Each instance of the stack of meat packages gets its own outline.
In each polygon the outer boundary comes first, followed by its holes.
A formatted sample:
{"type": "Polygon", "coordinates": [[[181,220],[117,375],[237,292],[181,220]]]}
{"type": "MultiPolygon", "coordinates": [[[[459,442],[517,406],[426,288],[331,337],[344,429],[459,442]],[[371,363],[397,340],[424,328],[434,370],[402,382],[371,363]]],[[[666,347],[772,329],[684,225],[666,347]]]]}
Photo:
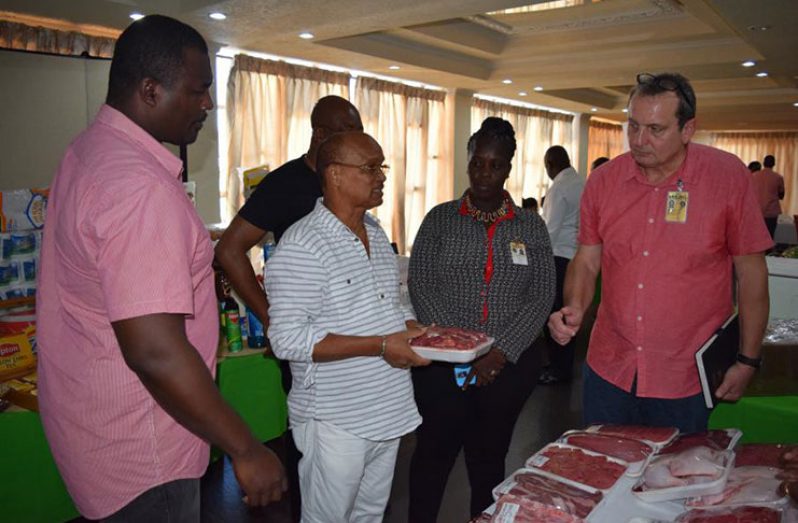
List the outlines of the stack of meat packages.
{"type": "Polygon", "coordinates": [[[733,449],[742,433],[735,429],[713,430],[704,433],[679,436],[676,428],[597,425],[584,430],[567,432],[555,443],[549,444],[527,460],[525,467],[515,472],[494,490],[495,503],[471,523],[572,523],[590,521],[589,516],[606,501],[608,495],[622,476],[639,477],[631,492],[644,503],[678,500],[687,509],[675,520],[680,523],[782,523],[788,507],[787,499],[779,489],[778,461],[785,448],[780,445],[742,445],[735,456],[733,449]]]}

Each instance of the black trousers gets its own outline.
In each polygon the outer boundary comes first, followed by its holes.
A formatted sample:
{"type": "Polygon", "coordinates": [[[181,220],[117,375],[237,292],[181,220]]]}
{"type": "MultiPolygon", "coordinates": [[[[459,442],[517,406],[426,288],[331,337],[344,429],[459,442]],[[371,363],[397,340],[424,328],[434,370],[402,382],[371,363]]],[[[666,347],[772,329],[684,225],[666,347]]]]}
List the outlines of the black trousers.
{"type": "Polygon", "coordinates": [[[200,521],[200,479],[182,479],[169,482],[152,488],[146,491],[115,513],[101,520],[104,523],[137,523],[141,522],[154,523],[195,523],[200,521]]]}
{"type": "MultiPolygon", "coordinates": [[[[298,464],[303,454],[297,449],[290,428],[284,433],[282,438],[285,451],[285,459],[284,466],[289,486],[289,494],[291,517],[291,522],[298,523],[301,519],[301,493],[298,472],[298,464]]],[[[288,360],[279,360],[280,363],[282,383],[285,394],[288,395],[292,387],[292,374],[290,368],[290,364],[288,360]]]]}
{"type": "Polygon", "coordinates": [[[437,363],[413,369],[412,374],[416,400],[423,422],[416,431],[416,448],[411,461],[408,520],[413,523],[434,523],[437,518],[448,477],[459,452],[463,447],[471,491],[470,513],[474,517],[493,502],[492,489],[505,478],[505,459],[518,415],[535,386],[541,370],[540,342],[536,342],[522,355],[517,364],[508,363],[492,384],[484,387],[471,387],[463,392],[456,384],[452,364],[437,363]]]}
{"type": "Polygon", "coordinates": [[[771,218],[765,217],[764,220],[771,237],[773,240],[775,237],[775,232],[777,225],[778,221],[778,217],[773,217],[771,218]]]}
{"type": "MultiPolygon", "coordinates": [[[[548,333],[548,329],[546,329],[547,351],[549,363],[549,372],[559,379],[569,380],[572,376],[575,354],[575,342],[573,339],[567,344],[564,347],[553,340],[548,333]]],[[[564,283],[567,269],[570,259],[556,256],[554,258],[556,274],[556,293],[552,311],[558,310],[562,308],[564,303],[564,283]]]]}

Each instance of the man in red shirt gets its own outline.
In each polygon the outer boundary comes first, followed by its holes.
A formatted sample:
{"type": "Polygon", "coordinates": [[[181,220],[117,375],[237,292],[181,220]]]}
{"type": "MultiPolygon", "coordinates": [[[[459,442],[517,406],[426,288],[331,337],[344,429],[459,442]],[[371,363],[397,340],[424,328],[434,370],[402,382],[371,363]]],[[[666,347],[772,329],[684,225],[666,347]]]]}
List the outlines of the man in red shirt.
{"type": "Polygon", "coordinates": [[[764,252],[772,246],[760,213],[748,170],[737,157],[719,150],[689,142],[695,131],[695,94],[687,79],[678,74],[640,75],[628,101],[628,136],[631,150],[600,167],[589,177],[581,202],[579,248],[569,267],[565,284],[565,306],[551,315],[548,325],[555,340],[564,345],[574,336],[593,297],[597,274],[602,271],[602,299],[590,342],[585,370],[583,415],[585,422],[676,426],[684,432],[705,431],[710,411],[704,406],[694,356],[696,351],[733,311],[732,267],[736,276],[741,336],[738,361],[729,369],[715,394],[720,400],[735,401],[741,396],[760,362],[760,344],[767,321],[769,302],[764,252]]]}
{"type": "Polygon", "coordinates": [[[781,212],[780,200],[783,200],[785,192],[784,181],[783,176],[773,170],[775,163],[775,157],[772,155],[766,155],[763,161],[764,168],[758,171],[753,173],[753,180],[762,214],[768,230],[772,238],[774,238],[778,219],[781,212]]]}

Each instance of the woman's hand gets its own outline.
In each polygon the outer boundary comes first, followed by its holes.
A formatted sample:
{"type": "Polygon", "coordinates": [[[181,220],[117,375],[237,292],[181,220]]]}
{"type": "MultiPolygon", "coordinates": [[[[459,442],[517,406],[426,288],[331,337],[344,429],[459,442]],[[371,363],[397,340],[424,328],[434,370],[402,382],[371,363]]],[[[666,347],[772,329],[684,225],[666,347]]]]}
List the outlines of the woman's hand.
{"type": "Polygon", "coordinates": [[[467,389],[472,378],[476,375],[477,379],[476,386],[480,387],[488,385],[492,383],[503,369],[506,363],[506,358],[503,352],[494,347],[486,354],[473,362],[471,370],[463,386],[463,390],[467,389]]]}

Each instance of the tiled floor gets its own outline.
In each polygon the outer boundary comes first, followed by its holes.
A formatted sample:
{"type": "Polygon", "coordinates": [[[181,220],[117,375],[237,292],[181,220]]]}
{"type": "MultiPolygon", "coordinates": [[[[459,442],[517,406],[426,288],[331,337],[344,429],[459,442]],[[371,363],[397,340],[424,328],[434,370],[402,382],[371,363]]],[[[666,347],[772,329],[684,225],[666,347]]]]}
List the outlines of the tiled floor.
{"type": "MultiPolygon", "coordinates": [[[[579,426],[581,413],[581,363],[584,358],[586,344],[583,338],[577,344],[577,371],[572,383],[536,387],[522,412],[516,425],[512,442],[506,461],[507,473],[521,466],[529,456],[567,430],[579,426]]],[[[284,501],[261,510],[247,510],[240,500],[241,495],[228,460],[213,463],[202,481],[202,522],[290,523],[288,503],[284,501]]],[[[464,523],[468,521],[469,489],[464,463],[461,454],[450,476],[438,523],[464,523]]],[[[413,435],[403,438],[398,457],[389,509],[384,523],[407,523],[408,484],[409,464],[414,445],[413,435]]]]}

